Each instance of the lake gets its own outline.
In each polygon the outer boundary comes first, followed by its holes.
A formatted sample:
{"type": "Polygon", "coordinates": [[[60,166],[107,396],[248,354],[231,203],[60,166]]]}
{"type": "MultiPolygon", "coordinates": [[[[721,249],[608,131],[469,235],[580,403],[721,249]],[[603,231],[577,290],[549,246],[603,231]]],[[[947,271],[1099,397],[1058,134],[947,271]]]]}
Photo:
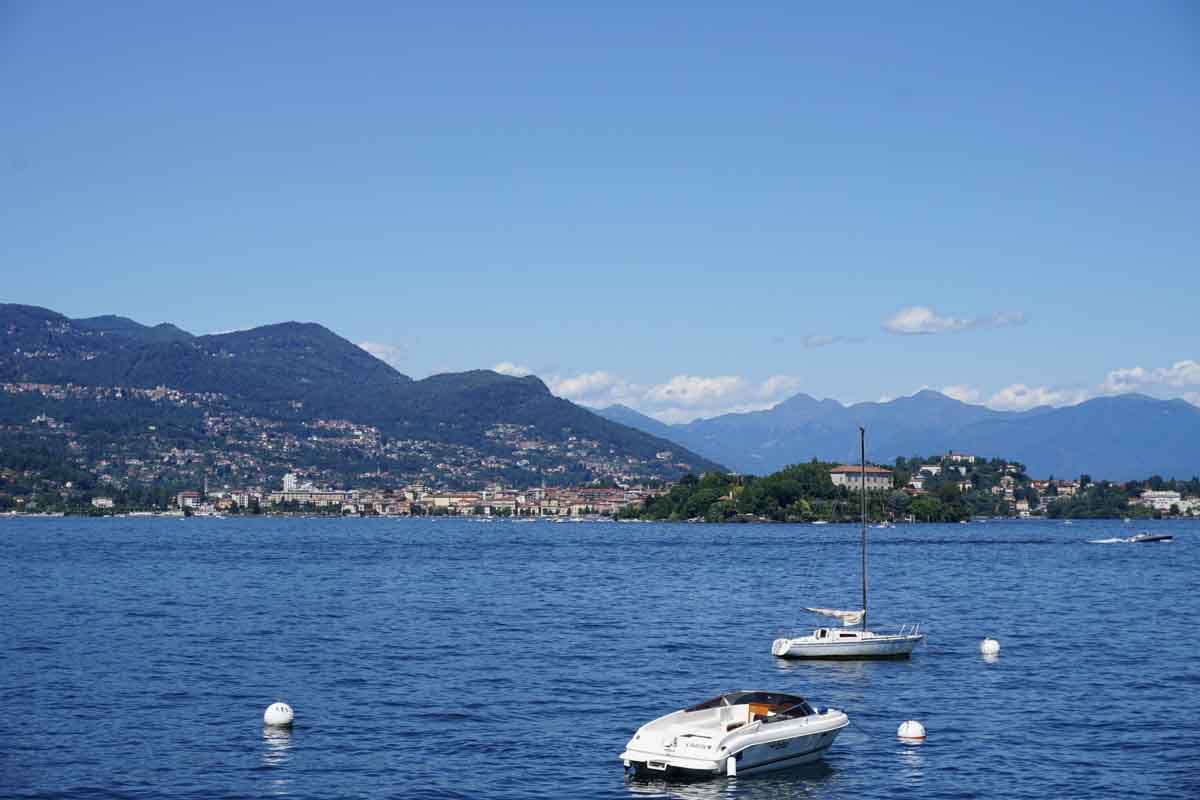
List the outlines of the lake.
{"type": "Polygon", "coordinates": [[[857,530],[854,526],[630,524],[404,519],[0,518],[0,797],[119,797],[844,798],[906,794],[919,797],[1200,797],[1200,660],[1192,635],[1200,606],[1200,522],[1155,522],[1138,526],[1176,535],[1170,544],[1092,545],[1085,540],[1137,532],[1119,521],[1012,521],[871,530],[872,624],[921,621],[930,638],[909,661],[813,663],[772,658],[770,642],[783,628],[814,625],[803,605],[853,607],[859,587],[857,530]],[[823,763],[796,770],[687,784],[626,780],[617,756],[640,723],[737,687],[784,691],[845,710],[852,719],[823,763]],[[296,708],[292,732],[264,731],[261,713],[278,697],[296,708]],[[895,728],[909,717],[924,722],[929,738],[919,747],[898,743],[895,728]],[[977,645],[988,634],[1002,642],[998,659],[981,658],[977,645]]]}

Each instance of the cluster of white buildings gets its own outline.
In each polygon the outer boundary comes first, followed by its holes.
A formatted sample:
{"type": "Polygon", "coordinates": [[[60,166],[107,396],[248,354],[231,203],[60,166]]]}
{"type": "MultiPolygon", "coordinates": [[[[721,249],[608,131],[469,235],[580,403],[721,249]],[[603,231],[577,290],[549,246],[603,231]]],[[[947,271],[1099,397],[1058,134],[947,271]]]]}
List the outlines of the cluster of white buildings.
{"type": "Polygon", "coordinates": [[[206,493],[187,491],[177,494],[176,502],[180,509],[200,513],[213,513],[237,507],[245,509],[256,503],[265,509],[287,504],[324,509],[334,508],[343,513],[362,513],[402,516],[417,514],[529,516],[578,516],[596,514],[611,515],[629,505],[642,502],[650,493],[640,489],[590,487],[511,489],[497,485],[478,491],[431,490],[418,483],[398,489],[346,490],[319,488],[290,472],[284,476],[282,490],[269,492],[241,491],[206,493]]]}
{"type": "Polygon", "coordinates": [[[1171,512],[1176,509],[1180,514],[1200,515],[1200,498],[1194,497],[1184,498],[1180,492],[1172,490],[1148,490],[1142,492],[1139,499],[1133,502],[1160,512],[1171,512]]]}

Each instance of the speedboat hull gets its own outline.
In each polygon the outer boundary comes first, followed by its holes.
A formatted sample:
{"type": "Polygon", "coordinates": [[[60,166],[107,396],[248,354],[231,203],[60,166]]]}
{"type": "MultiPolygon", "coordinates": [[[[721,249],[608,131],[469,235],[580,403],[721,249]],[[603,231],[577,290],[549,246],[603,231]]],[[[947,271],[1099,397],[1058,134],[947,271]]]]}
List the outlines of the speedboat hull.
{"type": "Polygon", "coordinates": [[[775,657],[818,659],[869,659],[908,658],[924,638],[922,633],[893,635],[883,634],[870,634],[849,639],[819,638],[815,635],[790,638],[784,636],[773,641],[772,652],[775,657]]]}
{"type": "Polygon", "coordinates": [[[628,750],[621,756],[638,776],[691,777],[704,777],[726,775],[747,775],[794,767],[820,760],[834,743],[840,728],[809,735],[750,744],[730,757],[718,760],[688,759],[628,750]],[[734,763],[731,769],[728,762],[731,757],[734,763]]]}
{"type": "MultiPolygon", "coordinates": [[[[822,758],[849,721],[844,712],[835,709],[813,710],[805,704],[806,713],[792,714],[794,707],[784,711],[784,703],[735,703],[734,705],[678,711],[655,720],[639,729],[620,756],[626,768],[640,775],[688,778],[753,774],[802,765],[822,758]]],[[[802,700],[785,695],[742,692],[725,696],[751,695],[802,700]]]]}

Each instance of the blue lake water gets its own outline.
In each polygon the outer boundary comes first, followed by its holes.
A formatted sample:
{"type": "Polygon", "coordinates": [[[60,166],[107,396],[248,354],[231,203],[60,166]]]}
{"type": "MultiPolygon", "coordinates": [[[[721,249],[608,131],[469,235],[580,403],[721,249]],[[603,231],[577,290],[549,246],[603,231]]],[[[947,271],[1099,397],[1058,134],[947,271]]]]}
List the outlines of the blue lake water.
{"type": "Polygon", "coordinates": [[[1177,537],[1164,545],[1090,545],[1085,540],[1136,532],[1120,522],[998,522],[872,530],[872,622],[923,621],[930,640],[909,662],[784,662],[770,656],[771,639],[783,628],[808,623],[802,605],[853,605],[858,589],[857,530],[850,526],[485,523],[464,520],[0,519],[0,797],[92,797],[835,798],[908,794],[925,797],[1200,797],[1200,667],[1194,630],[1200,605],[1200,523],[1143,524],[1177,537]],[[638,724],[735,687],[781,690],[846,710],[852,720],[822,764],[797,770],[681,785],[627,781],[616,757],[638,724]],[[261,712],[278,697],[294,706],[298,720],[290,734],[263,731],[261,712]],[[897,743],[894,730],[908,717],[922,720],[930,735],[920,747],[897,743]],[[994,663],[981,658],[977,644],[989,634],[1004,648],[994,663]]]}

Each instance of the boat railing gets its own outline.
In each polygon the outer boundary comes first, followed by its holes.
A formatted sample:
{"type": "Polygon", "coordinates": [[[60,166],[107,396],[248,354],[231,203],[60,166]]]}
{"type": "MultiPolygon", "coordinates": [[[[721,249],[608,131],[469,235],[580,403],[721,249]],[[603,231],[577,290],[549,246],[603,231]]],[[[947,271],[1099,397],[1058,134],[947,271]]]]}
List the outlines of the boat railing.
{"type": "MultiPolygon", "coordinates": [[[[897,628],[891,625],[880,627],[871,626],[871,631],[877,635],[904,637],[921,635],[921,623],[910,623],[902,624],[897,628]]],[[[843,630],[842,626],[817,626],[815,627],[795,627],[778,631],[775,638],[781,638],[794,639],[812,635],[823,627],[831,631],[843,630]]],[[[849,627],[848,630],[857,630],[857,627],[849,627]]]]}

